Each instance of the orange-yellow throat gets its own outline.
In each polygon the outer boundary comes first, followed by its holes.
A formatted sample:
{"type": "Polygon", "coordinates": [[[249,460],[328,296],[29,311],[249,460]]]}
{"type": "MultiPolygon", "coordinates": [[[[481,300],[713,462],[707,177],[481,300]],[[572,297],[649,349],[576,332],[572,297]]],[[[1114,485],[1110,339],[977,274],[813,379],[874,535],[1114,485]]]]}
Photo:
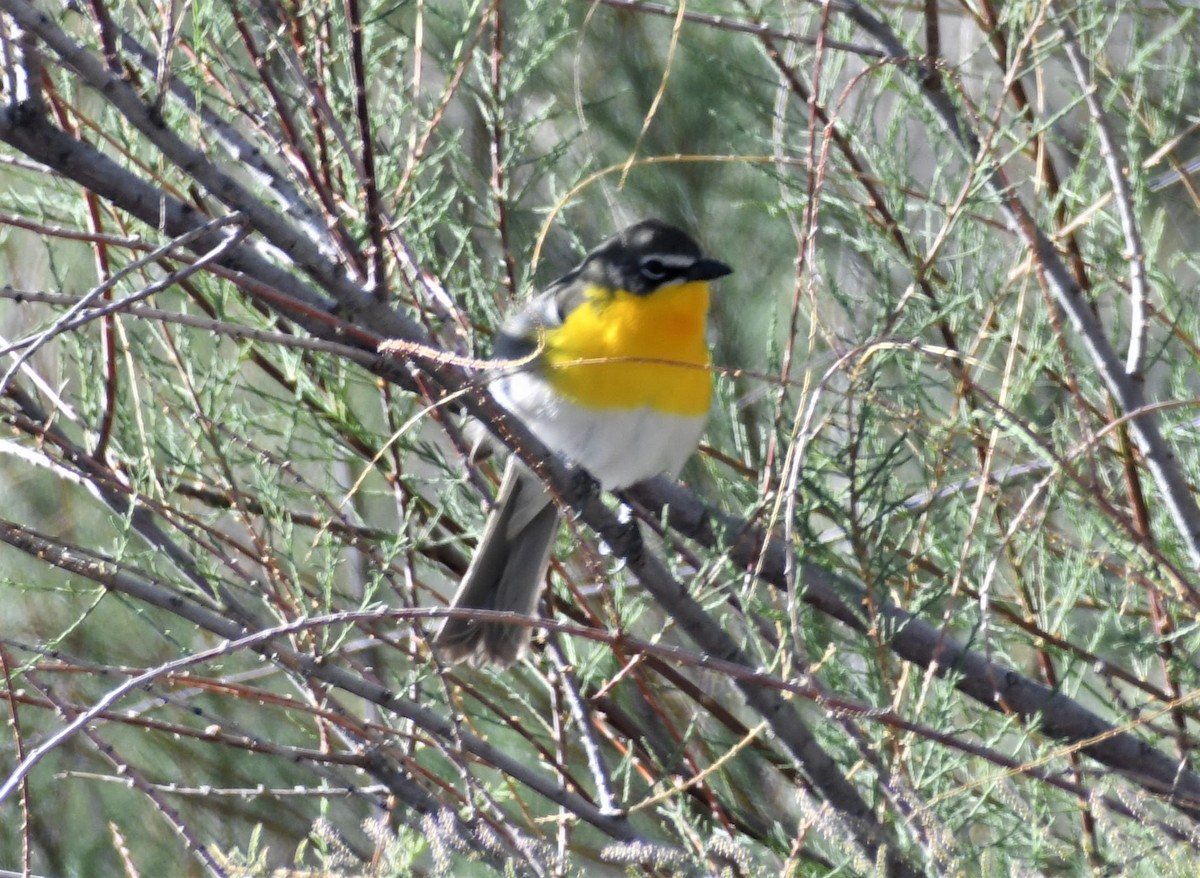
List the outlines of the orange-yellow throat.
{"type": "Polygon", "coordinates": [[[665,286],[645,295],[593,287],[585,292],[585,301],[569,313],[562,326],[547,333],[545,355],[546,377],[556,391],[579,404],[589,408],[628,409],[647,407],[674,415],[703,415],[709,411],[711,395],[710,359],[705,337],[710,284],[699,281],[665,286]]]}

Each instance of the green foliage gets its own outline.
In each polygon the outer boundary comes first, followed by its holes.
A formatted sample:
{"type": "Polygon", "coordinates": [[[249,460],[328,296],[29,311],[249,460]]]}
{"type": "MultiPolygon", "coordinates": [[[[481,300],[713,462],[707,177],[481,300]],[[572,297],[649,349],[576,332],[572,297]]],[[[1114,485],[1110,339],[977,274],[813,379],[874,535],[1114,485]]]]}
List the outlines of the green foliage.
{"type": "Polygon", "coordinates": [[[43,25],[25,20],[16,0],[0,0],[0,45],[7,53],[0,132],[0,330],[8,347],[0,437],[0,706],[5,772],[53,744],[0,806],[0,865],[46,874],[564,875],[1193,874],[1199,558],[1186,537],[1200,466],[1195,447],[1198,198],[1192,180],[1163,177],[1197,153],[1197,12],[1181,4],[972,4],[926,17],[914,7],[799,6],[687,3],[687,19],[631,2],[309,4],[103,2],[56,10],[43,25]],[[687,227],[736,273],[719,283],[712,311],[716,396],[706,446],[682,476],[694,492],[661,513],[640,494],[647,548],[739,655],[719,654],[682,607],[654,596],[639,558],[615,558],[582,518],[562,528],[534,654],[507,672],[444,666],[427,641],[475,546],[497,461],[472,457],[466,420],[499,319],[618,227],[651,214],[687,227]],[[1052,263],[1063,265],[1101,327],[1091,335],[1068,317],[1052,263]],[[50,738],[119,685],[150,668],[160,671],[59,742],[50,738]],[[1124,357],[1146,317],[1145,352],[1129,376],[1103,368],[1100,348],[1124,357]],[[34,118],[69,134],[78,152],[22,139],[34,118]],[[1176,495],[1138,426],[1160,432],[1179,476],[1176,495]],[[1131,220],[1145,256],[1148,300],[1137,303],[1131,220]],[[227,221],[206,238],[169,226],[175,205],[190,222],[227,221]],[[1174,766],[1172,798],[1154,785],[1153,757],[1174,766]],[[981,145],[976,152],[945,124],[940,99],[981,145]],[[375,345],[404,331],[413,349],[378,358],[375,345]],[[1054,242],[1038,255],[1013,205],[1054,242]],[[1145,393],[1141,412],[1121,411],[1122,381],[1145,393]],[[893,28],[909,57],[888,59],[878,34],[893,28]],[[784,695],[778,712],[753,701],[755,691],[784,695]],[[1082,83],[1069,62],[1076,47],[1089,65],[1082,83]],[[937,69],[920,66],[936,35],[937,69]],[[697,496],[713,515],[696,526],[697,496]]]}

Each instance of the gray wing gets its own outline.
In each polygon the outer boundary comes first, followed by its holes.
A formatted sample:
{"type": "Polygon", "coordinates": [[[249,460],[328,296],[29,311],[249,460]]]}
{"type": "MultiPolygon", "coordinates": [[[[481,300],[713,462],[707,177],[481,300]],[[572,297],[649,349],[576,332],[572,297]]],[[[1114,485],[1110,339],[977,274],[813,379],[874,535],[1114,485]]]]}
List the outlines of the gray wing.
{"type": "Polygon", "coordinates": [[[506,321],[497,333],[494,344],[494,357],[498,359],[519,360],[530,356],[537,351],[544,330],[561,326],[566,317],[583,301],[585,285],[573,283],[581,275],[578,269],[566,275],[529,301],[506,321]]]}

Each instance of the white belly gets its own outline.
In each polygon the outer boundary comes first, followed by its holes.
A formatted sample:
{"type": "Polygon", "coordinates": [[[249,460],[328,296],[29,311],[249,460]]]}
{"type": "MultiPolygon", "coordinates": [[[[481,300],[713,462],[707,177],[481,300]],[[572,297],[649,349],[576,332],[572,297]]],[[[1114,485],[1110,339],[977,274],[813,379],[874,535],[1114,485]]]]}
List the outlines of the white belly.
{"type": "Polygon", "coordinates": [[[589,410],[555,396],[543,380],[528,373],[518,373],[497,379],[490,387],[498,402],[522,420],[538,438],[554,452],[583,467],[608,490],[619,489],[661,473],[675,475],[695,450],[703,433],[706,417],[670,414],[646,408],[589,410]]]}

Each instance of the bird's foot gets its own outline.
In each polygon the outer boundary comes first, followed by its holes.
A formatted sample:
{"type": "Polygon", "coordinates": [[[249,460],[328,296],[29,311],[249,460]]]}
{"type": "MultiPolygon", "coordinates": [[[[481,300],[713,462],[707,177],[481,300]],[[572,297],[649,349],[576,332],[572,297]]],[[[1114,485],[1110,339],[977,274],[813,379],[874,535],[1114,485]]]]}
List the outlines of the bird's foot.
{"type": "Polygon", "coordinates": [[[590,500],[598,496],[600,492],[600,483],[585,469],[581,466],[574,466],[571,471],[570,481],[564,494],[563,499],[572,509],[577,510],[576,517],[586,506],[590,500]]]}
{"type": "Polygon", "coordinates": [[[613,554],[629,563],[637,563],[644,550],[644,544],[638,520],[628,506],[622,506],[617,521],[611,525],[600,530],[599,535],[613,554]]]}

